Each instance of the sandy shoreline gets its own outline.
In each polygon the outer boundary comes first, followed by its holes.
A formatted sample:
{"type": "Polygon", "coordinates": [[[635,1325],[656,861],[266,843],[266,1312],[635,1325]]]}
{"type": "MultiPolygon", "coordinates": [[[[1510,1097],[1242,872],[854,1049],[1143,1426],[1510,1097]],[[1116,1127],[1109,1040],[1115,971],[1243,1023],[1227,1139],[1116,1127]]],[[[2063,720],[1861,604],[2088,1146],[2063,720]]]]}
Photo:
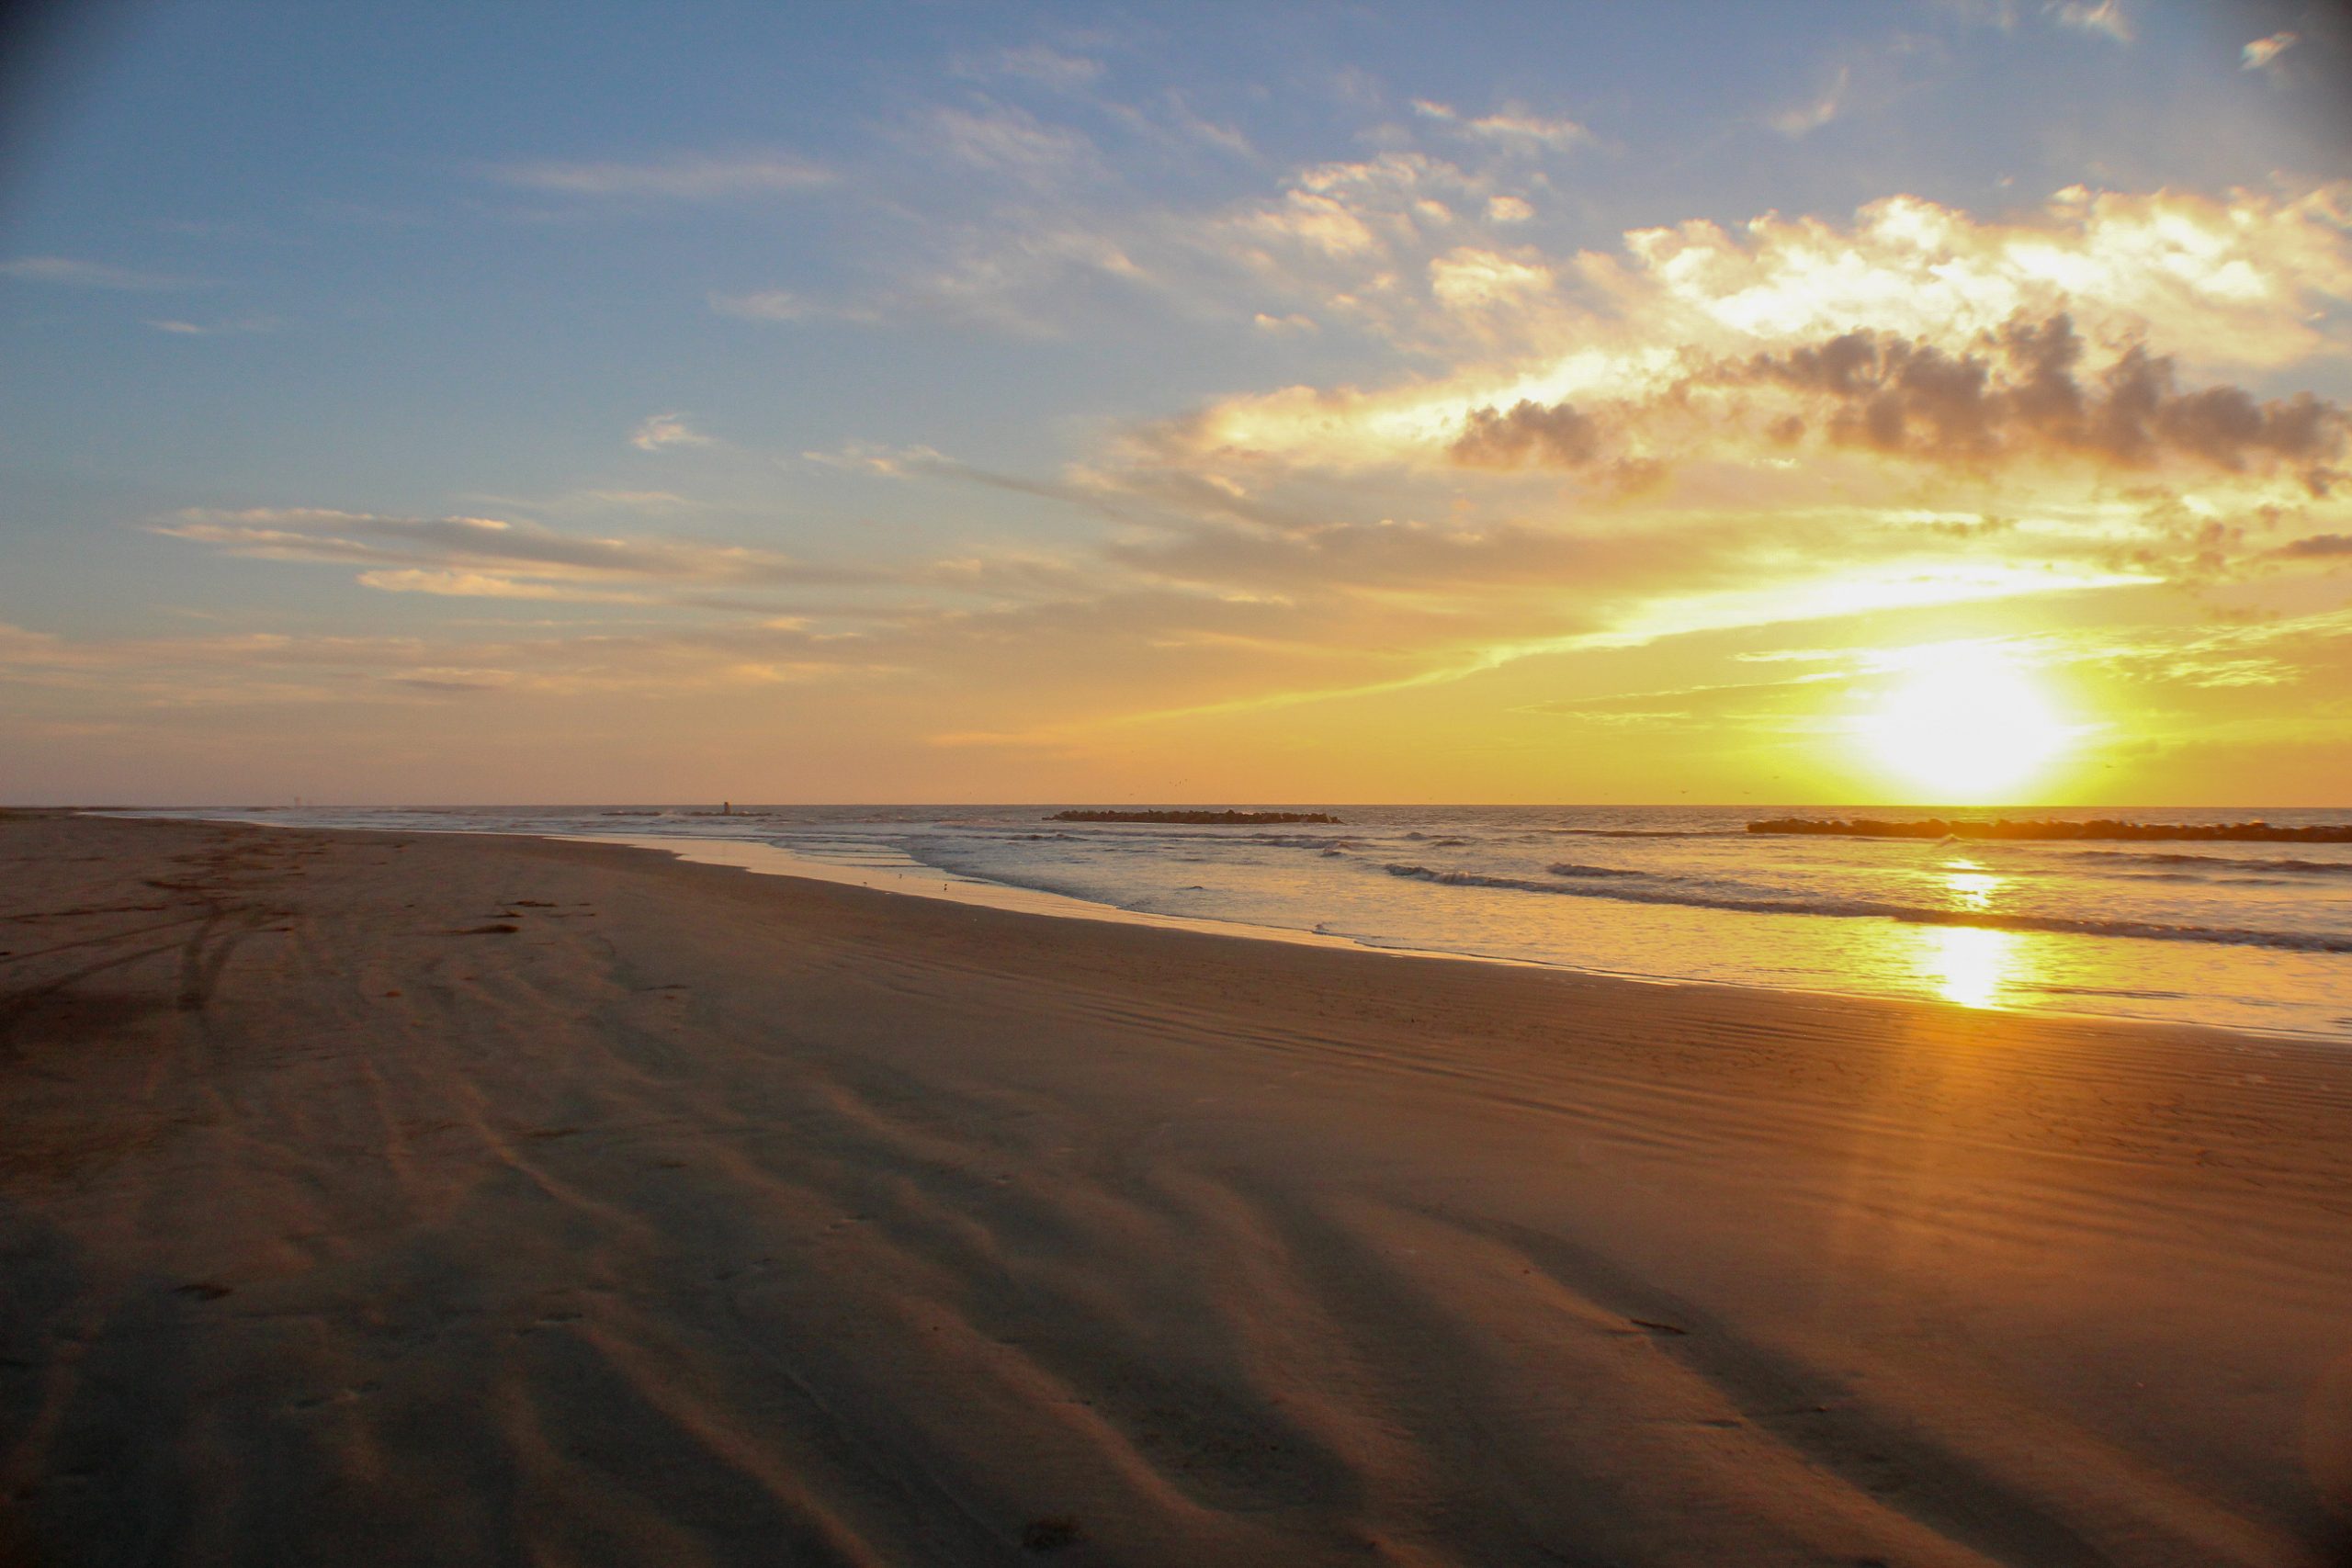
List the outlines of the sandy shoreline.
{"type": "Polygon", "coordinates": [[[1617,980],[1007,913],[704,866],[610,845],[29,817],[0,822],[0,1559],[48,1562],[2053,1563],[2342,1564],[2352,1485],[2352,1053],[2278,1038],[1617,980]]]}

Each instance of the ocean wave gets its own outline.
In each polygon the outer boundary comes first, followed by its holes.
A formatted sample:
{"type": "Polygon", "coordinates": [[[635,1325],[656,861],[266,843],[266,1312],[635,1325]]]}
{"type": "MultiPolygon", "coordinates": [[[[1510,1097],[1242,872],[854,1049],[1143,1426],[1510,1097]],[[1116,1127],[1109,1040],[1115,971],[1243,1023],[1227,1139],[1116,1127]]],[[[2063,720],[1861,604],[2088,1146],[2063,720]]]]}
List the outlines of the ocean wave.
{"type": "Polygon", "coordinates": [[[1548,872],[1554,876],[1577,878],[1638,878],[1647,876],[1651,874],[1631,869],[1589,865],[1574,863],[1558,863],[1547,867],[1548,872]]]}
{"type": "Polygon", "coordinates": [[[1669,839],[1748,836],[1744,829],[1613,829],[1564,828],[1542,828],[1541,832],[1558,835],[1634,839],[1669,839]]]}
{"type": "Polygon", "coordinates": [[[2102,851],[2077,851],[2073,858],[2122,862],[2182,868],[2308,875],[2352,876],[2352,861],[2338,862],[2288,858],[2254,858],[2180,853],[2102,851]]]}
{"type": "Polygon", "coordinates": [[[1547,882],[1392,863],[1384,867],[1390,875],[1444,886],[1490,888],[1742,912],[1886,919],[1905,923],[2029,932],[2138,938],[2326,953],[2352,953],[2352,938],[2312,933],[2170,924],[2150,921],[1921,908],[1856,899],[1763,898],[1720,896],[1665,887],[1635,886],[1616,881],[1585,882],[1575,879],[1547,882]]]}

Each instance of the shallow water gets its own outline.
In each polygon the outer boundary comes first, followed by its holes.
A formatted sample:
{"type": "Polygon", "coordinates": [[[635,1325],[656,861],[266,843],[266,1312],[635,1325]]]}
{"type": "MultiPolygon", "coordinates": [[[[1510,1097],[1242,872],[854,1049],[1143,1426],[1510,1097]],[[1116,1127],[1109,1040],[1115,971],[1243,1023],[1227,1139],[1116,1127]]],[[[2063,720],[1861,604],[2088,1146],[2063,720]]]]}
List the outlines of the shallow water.
{"type": "MultiPolygon", "coordinates": [[[[1604,972],[1844,993],[1938,998],[1967,1006],[2151,1018],[2352,1039],[2352,844],[1877,840],[1750,835],[1744,824],[1767,816],[1855,816],[1847,808],[1308,807],[1343,818],[1340,826],[1217,827],[1051,822],[1052,807],[560,807],[210,811],[202,816],[284,825],[751,841],[902,884],[931,872],[981,897],[990,886],[1035,890],[1126,911],[1318,934],[1363,944],[1553,964],[1604,972]]],[[[1955,809],[1871,807],[1878,818],[1970,815],[2197,824],[2262,818],[2281,826],[2342,822],[2352,813],[2290,810],[1955,809]]]]}

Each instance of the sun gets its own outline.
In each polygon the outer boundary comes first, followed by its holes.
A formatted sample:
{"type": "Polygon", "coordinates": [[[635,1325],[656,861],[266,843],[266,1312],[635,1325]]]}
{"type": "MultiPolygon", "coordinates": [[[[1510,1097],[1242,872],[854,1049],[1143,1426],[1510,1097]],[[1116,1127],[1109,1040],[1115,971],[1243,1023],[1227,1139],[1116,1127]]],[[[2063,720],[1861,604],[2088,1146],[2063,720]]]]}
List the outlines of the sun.
{"type": "Polygon", "coordinates": [[[1855,722],[1856,739],[1881,765],[1919,789],[1922,800],[1959,803],[2011,800],[2071,749],[2077,732],[2054,708],[2041,687],[1996,649],[1962,644],[1909,650],[1896,660],[1909,671],[1855,722]]]}

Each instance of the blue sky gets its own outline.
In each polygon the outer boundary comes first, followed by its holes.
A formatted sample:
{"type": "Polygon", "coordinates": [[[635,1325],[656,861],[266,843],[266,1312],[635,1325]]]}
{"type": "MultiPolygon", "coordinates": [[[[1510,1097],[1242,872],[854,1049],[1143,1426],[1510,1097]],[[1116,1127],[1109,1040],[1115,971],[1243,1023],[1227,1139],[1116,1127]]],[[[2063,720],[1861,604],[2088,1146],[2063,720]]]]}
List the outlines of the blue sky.
{"type": "Polygon", "coordinates": [[[2306,794],[2347,753],[2326,715],[2282,728],[2340,664],[2338,539],[2348,158],[2336,24],[2306,6],[1986,4],[1187,7],[126,5],[51,28],[0,181],[0,721],[17,734],[0,792],[24,797],[1085,798],[1164,794],[1178,758],[1211,794],[1634,799],[1702,767],[1718,799],[1883,791],[1808,693],[1722,678],[1810,649],[1844,699],[1870,702],[1905,665],[1888,637],[1932,637],[2073,680],[2087,773],[2064,788],[2245,792],[2286,766],[2306,794]],[[2182,424],[2143,451],[2002,427],[1960,457],[1825,434],[1816,458],[1693,445],[1637,377],[1789,352],[1842,330],[1988,355],[1996,321],[2060,315],[2084,329],[2086,388],[2135,344],[2171,360],[2174,390],[2319,400],[2312,431],[2222,446],[2182,424]],[[1457,437],[1532,388],[1624,437],[1613,479],[1540,442],[1487,462],[1457,437]],[[2222,664],[2278,711],[2272,729],[2214,728],[2222,664]],[[2310,625],[2250,652],[2205,645],[2252,619],[2310,625]],[[1671,691],[1642,725],[1563,709],[1671,691]],[[1910,306],[1995,254],[1944,317],[1910,306]],[[1446,731],[1442,756],[1401,759],[1382,735],[1446,731]]]}

